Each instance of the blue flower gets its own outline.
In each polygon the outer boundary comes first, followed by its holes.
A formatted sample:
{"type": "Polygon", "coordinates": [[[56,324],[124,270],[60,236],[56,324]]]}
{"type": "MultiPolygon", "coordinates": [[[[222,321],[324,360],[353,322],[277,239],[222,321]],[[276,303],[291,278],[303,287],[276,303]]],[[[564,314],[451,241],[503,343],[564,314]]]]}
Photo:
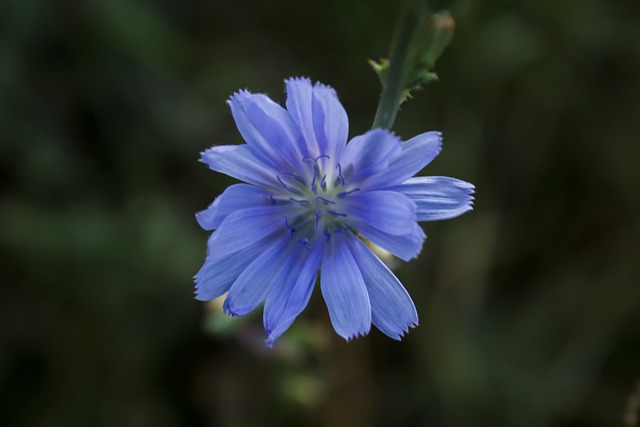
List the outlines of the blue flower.
{"type": "Polygon", "coordinates": [[[214,230],[208,242],[206,261],[195,277],[197,300],[210,300],[228,292],[224,305],[226,314],[242,317],[264,303],[264,322],[269,346],[287,330],[308,303],[319,274],[321,290],[335,331],[346,340],[368,333],[372,323],[387,336],[398,340],[419,322],[416,309],[408,293],[396,277],[363,242],[364,238],[406,261],[418,256],[426,236],[417,222],[453,218],[472,209],[473,185],[452,177],[412,177],[436,157],[441,147],[441,133],[426,132],[404,142],[388,131],[376,128],[348,141],[348,117],[334,90],[320,83],[312,84],[308,79],[294,78],[286,81],[286,110],[264,95],[240,91],[228,101],[236,124],[246,144],[215,146],[202,153],[201,160],[213,170],[245,182],[230,186],[205,210],[195,216],[204,230],[214,230]]]}

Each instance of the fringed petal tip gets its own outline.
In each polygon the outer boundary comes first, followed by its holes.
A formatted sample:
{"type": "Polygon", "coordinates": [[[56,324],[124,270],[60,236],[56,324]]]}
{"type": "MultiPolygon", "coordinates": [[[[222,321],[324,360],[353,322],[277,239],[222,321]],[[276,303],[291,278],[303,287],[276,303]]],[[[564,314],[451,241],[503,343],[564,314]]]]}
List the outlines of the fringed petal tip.
{"type": "Polygon", "coordinates": [[[388,337],[397,341],[402,341],[410,331],[412,329],[417,327],[418,326],[418,322],[417,321],[406,324],[405,327],[400,331],[398,331],[394,334],[387,333],[383,332],[385,336],[389,336],[388,337]]]}
{"type": "Polygon", "coordinates": [[[206,302],[211,300],[213,298],[208,298],[202,295],[198,292],[195,292],[194,295],[194,300],[202,302],[206,302]]]}
{"type": "Polygon", "coordinates": [[[278,331],[278,328],[265,327],[266,334],[267,336],[265,340],[265,344],[270,348],[273,348],[273,346],[277,340],[281,337],[284,332],[286,332],[286,328],[282,330],[278,331]]]}
{"type": "Polygon", "coordinates": [[[287,86],[290,84],[305,84],[311,86],[313,86],[313,84],[309,77],[304,77],[298,76],[295,76],[285,79],[285,86],[287,86]]]}
{"type": "Polygon", "coordinates": [[[236,310],[230,306],[230,300],[228,295],[223,304],[223,310],[224,314],[225,314],[232,317],[238,317],[243,315],[247,313],[240,313],[236,310]]]}
{"type": "Polygon", "coordinates": [[[239,101],[243,101],[247,98],[254,94],[247,89],[239,89],[239,90],[235,92],[227,99],[226,104],[230,105],[235,102],[239,101]]]}
{"type": "Polygon", "coordinates": [[[196,213],[194,216],[195,216],[196,221],[201,228],[207,231],[210,231],[214,229],[210,227],[209,220],[208,210],[206,209],[196,213]]]}
{"type": "Polygon", "coordinates": [[[356,339],[367,336],[370,332],[371,327],[369,324],[369,327],[368,327],[363,330],[355,331],[351,334],[349,335],[345,335],[338,333],[346,342],[350,342],[356,339]]]}
{"type": "Polygon", "coordinates": [[[424,242],[428,237],[422,228],[419,223],[415,223],[413,233],[410,233],[413,239],[420,241],[420,245],[416,245],[415,250],[411,253],[409,253],[410,256],[406,259],[402,257],[398,257],[407,262],[416,258],[421,254],[424,244],[424,242]]]}
{"type": "Polygon", "coordinates": [[[474,194],[476,189],[474,185],[464,181],[461,181],[461,187],[462,187],[466,190],[467,198],[467,207],[464,211],[463,213],[465,213],[473,210],[475,206],[475,198],[474,194]]]}
{"type": "Polygon", "coordinates": [[[319,90],[324,90],[328,92],[333,96],[337,98],[337,94],[334,88],[328,85],[326,85],[320,82],[315,82],[314,86],[314,89],[319,90]]]}
{"type": "Polygon", "coordinates": [[[212,300],[213,298],[208,295],[207,294],[200,283],[198,283],[197,279],[194,278],[194,282],[196,283],[194,294],[194,299],[198,301],[204,302],[212,300]]]}
{"type": "Polygon", "coordinates": [[[285,87],[291,84],[302,84],[307,85],[315,89],[327,90],[331,92],[332,94],[337,96],[337,94],[333,87],[320,82],[319,81],[313,82],[310,78],[301,76],[295,76],[285,79],[285,87]]]}
{"type": "Polygon", "coordinates": [[[207,149],[201,152],[200,151],[200,156],[198,160],[200,162],[206,164],[208,164],[207,159],[206,161],[207,158],[211,153],[214,147],[211,147],[207,149]]]}
{"type": "Polygon", "coordinates": [[[210,286],[206,286],[207,284],[204,273],[203,274],[204,266],[193,278],[193,282],[195,283],[194,292],[194,299],[200,301],[204,302],[209,301],[219,296],[219,292],[216,293],[210,286]]]}
{"type": "Polygon", "coordinates": [[[433,131],[437,136],[438,139],[436,152],[436,156],[438,156],[441,152],[443,148],[443,136],[442,132],[438,131],[433,131]]]}
{"type": "Polygon", "coordinates": [[[272,348],[276,342],[288,329],[290,325],[285,326],[287,327],[281,328],[277,327],[271,328],[272,327],[267,328],[265,327],[266,334],[265,343],[267,347],[272,348]]]}
{"type": "Polygon", "coordinates": [[[263,102],[269,104],[276,104],[267,94],[263,93],[257,93],[251,92],[246,89],[242,89],[235,92],[228,98],[226,102],[232,110],[233,113],[234,109],[239,109],[245,113],[243,114],[247,114],[246,109],[252,102],[263,102]]]}

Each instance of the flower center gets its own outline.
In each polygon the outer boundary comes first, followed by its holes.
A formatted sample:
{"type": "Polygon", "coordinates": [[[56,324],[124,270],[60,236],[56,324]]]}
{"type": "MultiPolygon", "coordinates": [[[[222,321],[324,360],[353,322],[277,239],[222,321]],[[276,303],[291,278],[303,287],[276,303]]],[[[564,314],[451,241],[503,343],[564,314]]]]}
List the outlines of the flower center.
{"type": "Polygon", "coordinates": [[[347,217],[342,208],[345,198],[351,194],[360,190],[348,185],[345,181],[340,163],[332,162],[329,156],[323,155],[315,158],[305,157],[303,161],[307,168],[297,173],[283,173],[276,176],[284,191],[272,197],[275,204],[291,204],[293,208],[293,214],[284,218],[285,228],[297,242],[309,249],[321,235],[328,242],[334,234],[341,233],[351,228],[347,223],[347,217]]]}

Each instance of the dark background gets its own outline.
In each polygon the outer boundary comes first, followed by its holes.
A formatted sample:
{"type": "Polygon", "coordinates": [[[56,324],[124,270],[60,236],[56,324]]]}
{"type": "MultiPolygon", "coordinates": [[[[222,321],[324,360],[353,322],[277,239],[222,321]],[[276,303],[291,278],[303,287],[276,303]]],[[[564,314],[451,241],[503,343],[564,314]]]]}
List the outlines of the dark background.
{"type": "Polygon", "coordinates": [[[350,116],[350,137],[370,128],[380,87],[366,60],[387,55],[399,9],[395,1],[37,0],[2,0],[0,12],[0,426],[417,426],[633,426],[633,392],[640,393],[640,208],[640,1],[528,0],[459,1],[450,7],[457,24],[456,36],[436,67],[441,79],[404,106],[393,129],[404,139],[433,128],[445,132],[444,151],[422,174],[454,176],[477,184],[475,211],[455,220],[423,225],[429,236],[420,258],[395,270],[414,298],[422,322],[399,344],[376,331],[347,345],[332,332],[319,291],[294,327],[269,351],[265,346],[260,314],[230,321],[214,305],[193,301],[191,278],[204,260],[207,233],[199,229],[193,216],[233,181],[198,164],[199,152],[214,144],[241,143],[225,101],[239,87],[266,93],[282,103],[285,77],[306,76],[334,86],[350,116]]]}

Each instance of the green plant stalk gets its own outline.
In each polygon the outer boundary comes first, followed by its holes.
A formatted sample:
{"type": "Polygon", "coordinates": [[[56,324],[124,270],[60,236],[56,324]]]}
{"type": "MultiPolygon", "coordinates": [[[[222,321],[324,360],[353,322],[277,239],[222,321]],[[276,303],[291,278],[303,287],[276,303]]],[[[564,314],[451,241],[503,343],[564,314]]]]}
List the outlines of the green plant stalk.
{"type": "Polygon", "coordinates": [[[390,57],[390,65],[387,77],[384,83],[379,103],[377,109],[372,128],[392,129],[400,104],[403,92],[406,88],[407,64],[407,60],[413,38],[425,8],[424,6],[425,0],[411,0],[396,35],[390,57]]]}

